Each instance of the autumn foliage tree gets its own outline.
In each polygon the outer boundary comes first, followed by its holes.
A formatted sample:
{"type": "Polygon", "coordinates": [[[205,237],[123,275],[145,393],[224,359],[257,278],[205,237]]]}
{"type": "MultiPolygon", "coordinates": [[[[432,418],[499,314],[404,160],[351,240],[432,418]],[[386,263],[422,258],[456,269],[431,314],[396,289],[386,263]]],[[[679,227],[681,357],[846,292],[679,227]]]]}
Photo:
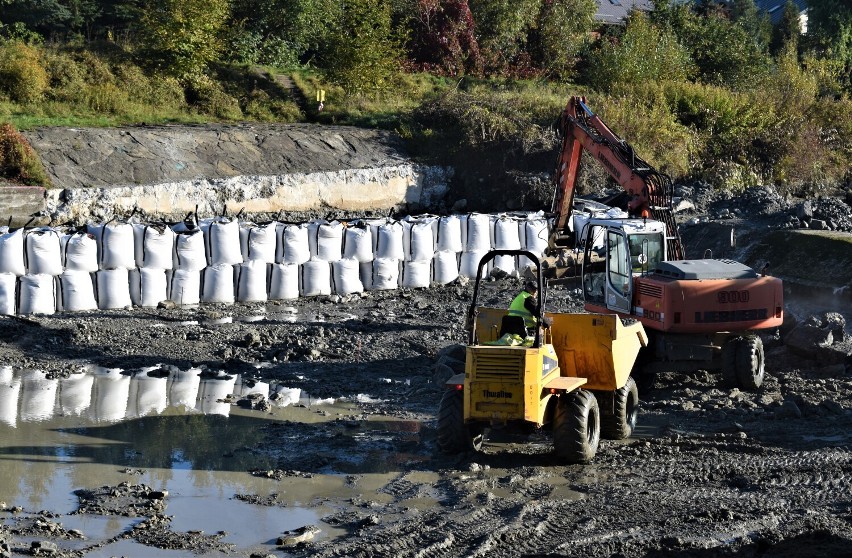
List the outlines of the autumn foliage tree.
{"type": "Polygon", "coordinates": [[[413,19],[414,27],[412,34],[411,54],[414,61],[425,69],[437,70],[449,75],[482,74],[483,62],[475,32],[474,19],[467,0],[416,0],[413,19]]]}

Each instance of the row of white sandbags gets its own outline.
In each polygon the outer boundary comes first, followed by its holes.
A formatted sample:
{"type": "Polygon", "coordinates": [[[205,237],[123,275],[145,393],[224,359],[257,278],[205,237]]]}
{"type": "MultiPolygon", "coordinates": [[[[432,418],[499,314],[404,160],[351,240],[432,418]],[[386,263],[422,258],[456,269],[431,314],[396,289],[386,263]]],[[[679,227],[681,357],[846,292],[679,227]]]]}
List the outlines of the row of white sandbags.
{"type": "MultiPolygon", "coordinates": [[[[28,274],[19,277],[9,273],[0,273],[0,314],[52,314],[58,311],[75,311],[120,309],[131,306],[154,307],[163,301],[170,300],[178,304],[253,302],[293,299],[300,296],[345,295],[371,290],[387,290],[399,288],[426,288],[434,284],[446,284],[462,276],[470,278],[475,277],[478,265],[485,252],[462,252],[439,251],[432,260],[409,261],[379,258],[369,262],[359,262],[351,257],[332,262],[312,260],[299,264],[270,264],[260,261],[250,261],[238,265],[220,264],[207,267],[203,271],[178,269],[169,271],[148,268],[100,270],[96,272],[67,270],[57,276],[45,274],[28,274]]],[[[518,258],[498,256],[485,272],[496,267],[512,275],[519,267],[518,258]]]]}
{"type": "Polygon", "coordinates": [[[18,276],[44,274],[58,276],[64,271],[89,271],[143,268],[150,269],[198,271],[213,265],[234,265],[249,261],[300,264],[310,260],[335,261],[347,258],[366,263],[376,258],[407,261],[432,260],[437,252],[480,252],[492,249],[526,249],[541,255],[547,247],[548,221],[539,214],[524,216],[474,214],[441,217],[423,216],[396,221],[385,219],[367,221],[339,222],[316,221],[304,224],[271,223],[262,225],[225,218],[202,220],[196,229],[189,231],[183,223],[173,226],[112,222],[99,225],[89,225],[85,231],[44,228],[9,230],[0,226],[0,273],[10,273],[18,276]]]}

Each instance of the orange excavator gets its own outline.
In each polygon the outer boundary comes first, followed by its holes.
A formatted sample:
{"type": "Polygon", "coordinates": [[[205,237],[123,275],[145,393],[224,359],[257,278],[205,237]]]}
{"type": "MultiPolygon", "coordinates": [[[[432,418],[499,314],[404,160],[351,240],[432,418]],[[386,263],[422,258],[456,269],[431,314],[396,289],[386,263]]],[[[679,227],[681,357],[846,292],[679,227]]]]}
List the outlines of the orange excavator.
{"type": "Polygon", "coordinates": [[[677,228],[672,205],[673,181],[638,156],[630,145],[614,133],[588,106],[584,97],[571,97],[559,121],[562,143],[555,175],[556,186],[552,211],[555,215],[554,233],[551,237],[551,248],[563,247],[572,242],[583,253],[582,286],[586,311],[598,313],[613,313],[638,320],[645,326],[650,341],[638,357],[643,372],[705,370],[720,371],[727,385],[753,391],[761,386],[764,373],[764,349],[758,330],[779,327],[783,321],[783,289],[781,280],[756,271],[745,264],[725,259],[684,259],[684,248],[677,228]],[[628,198],[626,218],[590,215],[582,220],[582,230],[574,230],[574,192],[582,153],[584,149],[622,186],[628,198]]]}

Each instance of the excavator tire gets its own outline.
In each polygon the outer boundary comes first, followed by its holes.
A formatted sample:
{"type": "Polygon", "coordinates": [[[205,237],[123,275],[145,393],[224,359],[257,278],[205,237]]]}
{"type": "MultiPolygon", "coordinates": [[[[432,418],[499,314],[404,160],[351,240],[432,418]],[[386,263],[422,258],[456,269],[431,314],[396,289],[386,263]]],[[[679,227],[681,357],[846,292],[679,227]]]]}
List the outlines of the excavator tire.
{"type": "Polygon", "coordinates": [[[722,347],[721,354],[722,367],[721,365],[722,378],[724,386],[730,388],[739,387],[740,384],[738,371],[737,358],[740,345],[746,340],[741,336],[735,336],[726,340],[722,347]]]}
{"type": "Polygon", "coordinates": [[[594,458],[599,444],[600,436],[600,413],[596,398],[590,391],[582,390],[578,390],[560,396],[554,420],[553,431],[555,452],[559,460],[568,463],[588,463],[594,458]]]}
{"type": "Polygon", "coordinates": [[[628,438],[632,433],[637,423],[639,403],[638,389],[635,380],[629,376],[627,382],[622,388],[611,392],[612,412],[600,405],[601,409],[600,418],[601,436],[606,439],[618,440],[628,438]]]}
{"type": "Polygon", "coordinates": [[[442,453],[449,454],[456,454],[481,448],[484,436],[481,428],[470,429],[464,422],[463,403],[463,392],[455,389],[445,391],[439,406],[437,426],[437,444],[442,453]]]}
{"type": "Polygon", "coordinates": [[[749,391],[756,391],[762,385],[765,369],[764,350],[761,338],[755,335],[749,335],[742,338],[736,348],[736,370],[737,380],[740,388],[749,391]]]}

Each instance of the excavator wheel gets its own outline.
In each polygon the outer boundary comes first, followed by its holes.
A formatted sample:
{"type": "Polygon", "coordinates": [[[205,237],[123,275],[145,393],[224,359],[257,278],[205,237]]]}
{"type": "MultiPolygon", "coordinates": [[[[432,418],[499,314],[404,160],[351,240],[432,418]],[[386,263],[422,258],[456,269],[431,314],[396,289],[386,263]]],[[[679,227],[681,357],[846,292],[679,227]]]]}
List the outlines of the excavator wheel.
{"type": "Polygon", "coordinates": [[[559,460],[570,463],[588,463],[594,458],[599,444],[600,436],[600,413],[596,398],[590,391],[578,390],[560,396],[553,425],[553,431],[555,452],[559,460]]]}
{"type": "Polygon", "coordinates": [[[735,387],[739,387],[738,373],[737,368],[737,359],[738,349],[740,345],[745,339],[739,335],[726,340],[722,347],[721,353],[722,367],[721,366],[723,384],[727,387],[731,388],[735,387]]]}
{"type": "MultiPolygon", "coordinates": [[[[602,437],[615,440],[628,438],[632,433],[637,423],[639,402],[638,391],[636,383],[632,377],[628,377],[627,383],[620,389],[611,392],[611,414],[609,407],[605,408],[603,404],[600,405],[601,409],[600,424],[602,437]]],[[[609,397],[606,405],[610,404],[609,397]]]]}
{"type": "Polygon", "coordinates": [[[736,369],[738,383],[741,388],[748,391],[754,391],[760,388],[763,381],[765,368],[763,344],[761,338],[755,335],[748,335],[738,343],[736,353],[736,369]]]}
{"type": "Polygon", "coordinates": [[[453,389],[446,391],[441,400],[438,413],[437,436],[437,443],[440,450],[447,454],[457,454],[467,451],[480,449],[484,438],[484,433],[482,427],[469,427],[464,423],[463,402],[463,392],[453,389]]]}

